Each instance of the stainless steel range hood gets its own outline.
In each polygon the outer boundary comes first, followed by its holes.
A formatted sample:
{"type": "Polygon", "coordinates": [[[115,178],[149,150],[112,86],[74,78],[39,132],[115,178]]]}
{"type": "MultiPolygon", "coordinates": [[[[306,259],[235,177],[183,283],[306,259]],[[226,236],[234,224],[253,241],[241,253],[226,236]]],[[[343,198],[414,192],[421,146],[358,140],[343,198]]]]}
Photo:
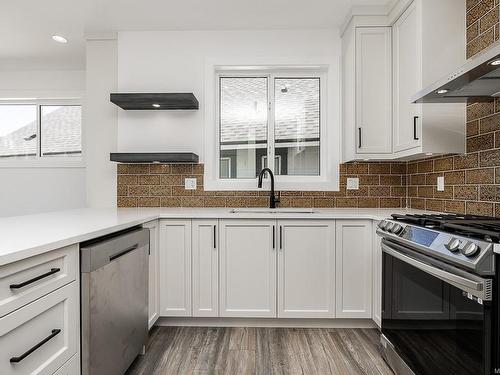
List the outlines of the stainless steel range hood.
{"type": "Polygon", "coordinates": [[[444,78],[422,90],[412,97],[411,101],[415,103],[454,103],[467,102],[468,100],[479,101],[488,101],[495,97],[500,97],[500,41],[494,44],[490,47],[470,59],[463,65],[444,78]]]}

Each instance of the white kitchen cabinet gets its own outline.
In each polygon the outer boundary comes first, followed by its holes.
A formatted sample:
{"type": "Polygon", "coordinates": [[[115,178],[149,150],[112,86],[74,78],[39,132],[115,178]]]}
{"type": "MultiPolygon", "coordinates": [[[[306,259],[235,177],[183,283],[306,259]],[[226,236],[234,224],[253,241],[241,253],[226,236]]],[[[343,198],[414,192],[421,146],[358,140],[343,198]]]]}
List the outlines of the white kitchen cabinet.
{"type": "Polygon", "coordinates": [[[193,316],[198,317],[218,317],[218,250],[218,229],[217,220],[204,220],[200,219],[192,221],[192,283],[193,305],[193,316]]]}
{"type": "Polygon", "coordinates": [[[71,245],[66,247],[54,250],[46,253],[31,257],[6,265],[0,266],[0,317],[5,315],[31,302],[44,295],[56,290],[62,286],[76,280],[79,266],[79,252],[78,245],[71,245]]]}
{"type": "Polygon", "coordinates": [[[373,298],[372,314],[372,318],[377,325],[381,327],[382,296],[382,255],[381,242],[382,238],[376,234],[376,230],[378,226],[379,221],[374,221],[373,224],[373,275],[372,279],[373,285],[373,290],[372,294],[373,298]]]}
{"type": "Polygon", "coordinates": [[[392,153],[392,52],[391,27],[387,26],[371,27],[357,27],[353,25],[345,33],[342,40],[344,59],[343,69],[344,79],[343,121],[345,142],[344,143],[344,159],[351,160],[373,158],[392,153]]]}
{"type": "Polygon", "coordinates": [[[414,1],[393,26],[394,36],[394,117],[395,121],[394,132],[394,147],[396,152],[403,151],[420,146],[421,142],[420,125],[421,105],[412,103],[409,99],[421,89],[422,82],[421,49],[420,41],[421,37],[421,26],[418,1],[414,1]]]}
{"type": "Polygon", "coordinates": [[[463,153],[465,149],[465,104],[414,104],[410,99],[419,91],[461,65],[465,60],[465,2],[453,0],[444,0],[437,2],[433,0],[414,0],[396,21],[393,25],[393,128],[394,151],[396,157],[413,157],[431,153],[463,153]]]}
{"type": "Polygon", "coordinates": [[[27,374],[53,374],[72,357],[77,353],[79,346],[79,290],[77,280],[64,286],[5,316],[0,319],[0,373],[4,375],[27,374]],[[30,353],[30,350],[40,344],[38,348],[30,353]],[[14,359],[17,363],[11,363],[14,359]]]}
{"type": "Polygon", "coordinates": [[[371,220],[336,220],[336,318],[372,318],[372,245],[373,237],[371,220]]]}
{"type": "Polygon", "coordinates": [[[160,271],[160,316],[192,316],[191,283],[191,220],[175,220],[165,219],[160,221],[160,245],[159,249],[160,271]]]}
{"type": "Polygon", "coordinates": [[[453,0],[399,0],[387,16],[373,15],[353,16],[342,35],[343,83],[342,91],[343,105],[343,160],[378,160],[418,158],[428,154],[461,153],[465,152],[465,105],[461,103],[413,104],[411,98],[428,85],[442,78],[465,62],[465,2],[453,0]]]}
{"type": "Polygon", "coordinates": [[[158,220],[154,220],[143,225],[144,227],[149,229],[150,233],[149,265],[149,278],[148,301],[149,299],[148,308],[148,317],[149,315],[148,326],[150,330],[158,318],[160,313],[160,307],[159,300],[160,300],[159,289],[159,224],[158,220]]]}
{"type": "Polygon", "coordinates": [[[219,220],[220,232],[219,242],[220,250],[220,317],[276,317],[276,220],[238,220],[219,220]]]}
{"type": "Polygon", "coordinates": [[[279,220],[278,228],[278,318],[333,318],[335,313],[335,225],[333,220],[279,220]]]}

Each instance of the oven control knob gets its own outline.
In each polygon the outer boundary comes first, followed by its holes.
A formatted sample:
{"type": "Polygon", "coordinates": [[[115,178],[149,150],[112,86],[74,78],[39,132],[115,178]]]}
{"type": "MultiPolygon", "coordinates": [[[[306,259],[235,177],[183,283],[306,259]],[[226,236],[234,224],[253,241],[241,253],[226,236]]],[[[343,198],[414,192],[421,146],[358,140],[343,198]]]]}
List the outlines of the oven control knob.
{"type": "Polygon", "coordinates": [[[449,242],[445,244],[445,246],[448,250],[452,252],[456,252],[459,249],[460,241],[459,239],[455,238],[452,237],[449,241],[449,242]]]}
{"type": "Polygon", "coordinates": [[[379,229],[384,230],[386,225],[387,225],[387,221],[385,220],[383,220],[379,222],[378,225],[379,229]]]}
{"type": "Polygon", "coordinates": [[[385,230],[389,232],[391,232],[393,227],[394,227],[394,223],[390,222],[388,222],[385,227],[385,230]]]}
{"type": "Polygon", "coordinates": [[[398,234],[402,231],[403,227],[399,224],[394,224],[394,226],[392,228],[392,233],[397,234],[398,234]]]}
{"type": "Polygon", "coordinates": [[[480,249],[478,245],[472,242],[467,242],[464,246],[461,251],[465,256],[470,257],[474,256],[480,249]]]}

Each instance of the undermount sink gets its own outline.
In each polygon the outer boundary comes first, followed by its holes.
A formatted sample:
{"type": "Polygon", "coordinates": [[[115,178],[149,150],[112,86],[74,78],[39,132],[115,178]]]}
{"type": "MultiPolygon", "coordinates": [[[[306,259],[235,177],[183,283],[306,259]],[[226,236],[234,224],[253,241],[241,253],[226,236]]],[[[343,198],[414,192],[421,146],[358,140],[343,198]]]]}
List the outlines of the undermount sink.
{"type": "Polygon", "coordinates": [[[299,214],[312,214],[316,212],[315,210],[311,209],[295,209],[279,208],[275,209],[265,208],[235,208],[228,211],[231,213],[261,213],[284,214],[288,214],[292,213],[299,214]]]}

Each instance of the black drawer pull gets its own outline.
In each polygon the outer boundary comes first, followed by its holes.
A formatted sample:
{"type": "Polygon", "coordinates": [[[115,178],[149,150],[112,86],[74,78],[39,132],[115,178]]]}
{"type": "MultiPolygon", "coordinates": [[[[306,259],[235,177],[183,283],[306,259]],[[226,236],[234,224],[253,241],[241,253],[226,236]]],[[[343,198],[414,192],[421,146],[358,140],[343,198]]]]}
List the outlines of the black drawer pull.
{"type": "Polygon", "coordinates": [[[358,129],[358,148],[362,148],[362,129],[360,126],[358,129]]]}
{"type": "Polygon", "coordinates": [[[217,228],[215,224],[213,227],[213,248],[216,249],[217,247],[217,241],[216,232],[217,228]]]}
{"type": "Polygon", "coordinates": [[[414,136],[413,134],[414,140],[419,140],[419,137],[417,135],[417,121],[419,118],[419,116],[414,116],[413,121],[413,126],[414,136]]]}
{"type": "Polygon", "coordinates": [[[49,341],[56,336],[61,332],[61,329],[53,329],[50,335],[37,344],[35,345],[20,356],[18,356],[10,358],[10,362],[13,363],[18,363],[20,362],[32,353],[49,341]]]}
{"type": "Polygon", "coordinates": [[[17,284],[13,284],[9,285],[10,289],[17,289],[22,288],[30,284],[40,280],[54,274],[58,272],[60,272],[60,268],[53,268],[48,272],[46,273],[33,278],[24,282],[17,284]]]}
{"type": "Polygon", "coordinates": [[[134,250],[138,248],[139,245],[137,244],[134,245],[129,247],[121,251],[114,254],[109,257],[109,261],[112,261],[134,250]]]}

